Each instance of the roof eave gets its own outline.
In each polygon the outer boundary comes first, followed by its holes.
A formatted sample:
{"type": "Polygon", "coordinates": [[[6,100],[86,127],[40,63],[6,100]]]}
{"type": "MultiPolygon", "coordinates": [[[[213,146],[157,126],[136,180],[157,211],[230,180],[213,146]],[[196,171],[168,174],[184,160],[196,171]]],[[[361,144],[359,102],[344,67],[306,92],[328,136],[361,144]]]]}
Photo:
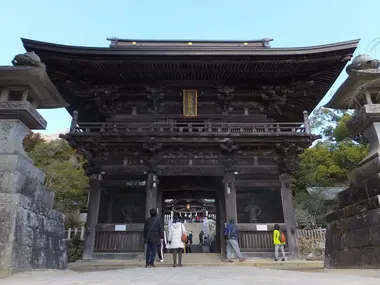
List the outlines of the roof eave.
{"type": "Polygon", "coordinates": [[[247,46],[235,47],[221,47],[196,47],[196,45],[188,46],[188,45],[172,47],[156,47],[152,46],[148,47],[138,46],[124,47],[119,49],[104,47],[94,47],[72,46],[49,43],[31,40],[22,38],[23,44],[26,50],[41,50],[50,52],[74,55],[109,55],[114,56],[137,55],[161,55],[165,56],[178,55],[191,55],[195,56],[204,55],[219,55],[236,56],[240,55],[255,56],[304,56],[327,52],[346,51],[353,52],[357,47],[359,40],[355,40],[331,44],[325,45],[296,48],[260,48],[247,46]]]}

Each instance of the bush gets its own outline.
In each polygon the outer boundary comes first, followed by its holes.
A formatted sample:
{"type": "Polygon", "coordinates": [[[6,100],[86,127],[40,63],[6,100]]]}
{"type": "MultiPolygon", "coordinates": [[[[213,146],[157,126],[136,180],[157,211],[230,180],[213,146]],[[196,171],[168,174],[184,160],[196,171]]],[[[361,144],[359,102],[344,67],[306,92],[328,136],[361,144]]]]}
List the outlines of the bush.
{"type": "Polygon", "coordinates": [[[77,236],[74,238],[69,242],[68,243],[68,261],[70,262],[74,262],[81,259],[83,251],[83,241],[80,240],[78,236],[77,236]]]}
{"type": "Polygon", "coordinates": [[[302,238],[298,238],[298,242],[300,254],[304,256],[305,257],[309,256],[313,256],[313,259],[323,260],[325,251],[325,242],[324,240],[312,239],[302,238]]]}

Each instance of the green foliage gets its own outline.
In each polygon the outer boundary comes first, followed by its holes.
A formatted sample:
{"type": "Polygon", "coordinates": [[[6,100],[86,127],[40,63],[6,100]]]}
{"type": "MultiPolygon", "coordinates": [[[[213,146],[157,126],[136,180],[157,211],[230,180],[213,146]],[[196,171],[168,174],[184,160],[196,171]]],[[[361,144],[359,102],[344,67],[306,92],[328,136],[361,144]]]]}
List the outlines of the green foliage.
{"type": "Polygon", "coordinates": [[[76,236],[75,238],[68,243],[68,261],[70,262],[74,262],[81,259],[83,251],[83,242],[76,236]]]}
{"type": "Polygon", "coordinates": [[[353,134],[346,128],[346,123],[351,117],[350,113],[336,112],[324,108],[317,110],[313,120],[313,126],[314,132],[319,130],[323,135],[324,139],[311,148],[305,150],[300,156],[300,165],[295,177],[295,182],[296,190],[303,191],[306,187],[315,186],[323,187],[332,186],[341,186],[347,184],[347,176],[364,157],[368,152],[368,147],[359,136],[353,134]]]}
{"type": "Polygon", "coordinates": [[[346,123],[350,120],[352,116],[352,112],[349,111],[333,110],[325,108],[320,108],[315,110],[313,115],[310,120],[312,128],[315,133],[320,133],[324,137],[324,141],[335,142],[340,142],[346,140],[351,140],[357,143],[361,144],[365,144],[365,140],[361,134],[354,134],[347,128],[346,123]]]}
{"type": "Polygon", "coordinates": [[[300,163],[299,168],[294,177],[295,202],[298,209],[303,215],[309,224],[320,223],[327,212],[331,210],[331,205],[326,206],[324,199],[318,194],[311,195],[306,192],[307,187],[336,187],[348,185],[348,175],[355,167],[368,153],[368,146],[362,136],[354,134],[347,129],[346,124],[352,115],[348,112],[334,111],[325,108],[321,108],[315,112],[315,114],[311,121],[314,133],[322,133],[323,139],[310,148],[305,150],[300,156],[300,163]]]}
{"type": "MultiPolygon", "coordinates": [[[[45,184],[46,187],[55,193],[55,207],[65,213],[85,208],[87,203],[87,197],[88,177],[86,176],[82,167],[84,160],[73,151],[66,141],[60,139],[48,142],[39,139],[34,145],[32,149],[27,152],[37,167],[44,171],[46,175],[45,184]]],[[[29,141],[27,145],[32,145],[29,141]]]]}

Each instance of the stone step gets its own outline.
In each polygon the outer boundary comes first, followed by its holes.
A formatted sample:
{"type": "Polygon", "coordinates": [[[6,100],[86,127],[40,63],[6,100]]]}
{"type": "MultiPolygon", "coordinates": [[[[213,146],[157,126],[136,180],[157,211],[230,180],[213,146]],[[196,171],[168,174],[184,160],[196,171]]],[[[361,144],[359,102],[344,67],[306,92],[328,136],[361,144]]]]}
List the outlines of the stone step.
{"type": "MultiPolygon", "coordinates": [[[[142,260],[144,255],[142,252],[134,253],[112,253],[106,252],[108,253],[94,253],[92,257],[96,260],[142,260]]],[[[216,253],[201,253],[201,246],[192,246],[192,253],[187,255],[191,260],[204,259],[208,260],[209,259],[215,260],[214,256],[218,256],[221,260],[223,258],[220,254],[216,253]]],[[[243,252],[243,257],[249,259],[274,259],[274,252],[243,252]]],[[[171,253],[165,253],[165,257],[171,255],[171,253]]]]}
{"type": "MultiPolygon", "coordinates": [[[[248,260],[244,262],[238,262],[230,263],[222,262],[219,254],[219,260],[215,255],[213,260],[205,260],[202,258],[202,254],[189,254],[183,256],[183,267],[217,267],[240,266],[269,268],[280,269],[303,269],[307,270],[314,269],[323,269],[323,261],[290,260],[285,262],[274,262],[273,259],[268,259],[248,260]],[[197,255],[198,259],[196,261],[188,257],[197,255]]],[[[72,263],[70,263],[68,269],[80,272],[97,271],[116,270],[128,268],[144,267],[146,263],[142,260],[93,260],[89,261],[79,261],[72,263]]],[[[156,262],[156,267],[172,267],[172,261],[170,257],[167,257],[164,263],[156,262]]]]}

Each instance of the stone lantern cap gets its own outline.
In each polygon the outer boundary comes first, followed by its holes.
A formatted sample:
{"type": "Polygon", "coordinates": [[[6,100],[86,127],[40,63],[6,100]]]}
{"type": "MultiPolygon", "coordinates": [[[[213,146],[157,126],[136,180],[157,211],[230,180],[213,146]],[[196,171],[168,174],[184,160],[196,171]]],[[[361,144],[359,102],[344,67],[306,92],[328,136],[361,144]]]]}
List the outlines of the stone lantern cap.
{"type": "MultiPolygon", "coordinates": [[[[347,65],[346,72],[348,73],[348,77],[337,90],[330,101],[324,106],[328,108],[339,109],[358,109],[366,104],[373,103],[367,101],[373,99],[378,100],[380,87],[380,64],[379,60],[373,59],[368,55],[362,54],[354,58],[351,64],[347,65]]],[[[372,102],[375,103],[380,103],[380,102],[372,102]]]]}
{"type": "Polygon", "coordinates": [[[32,105],[27,101],[6,101],[4,102],[0,101],[0,119],[18,119],[24,123],[29,129],[42,130],[46,129],[47,123],[44,119],[32,105]]]}
{"type": "Polygon", "coordinates": [[[67,107],[68,105],[50,80],[46,72],[46,69],[41,67],[23,66],[0,66],[0,91],[5,88],[17,92],[18,91],[29,90],[28,101],[33,102],[33,106],[40,109],[58,108],[67,107]]]}

